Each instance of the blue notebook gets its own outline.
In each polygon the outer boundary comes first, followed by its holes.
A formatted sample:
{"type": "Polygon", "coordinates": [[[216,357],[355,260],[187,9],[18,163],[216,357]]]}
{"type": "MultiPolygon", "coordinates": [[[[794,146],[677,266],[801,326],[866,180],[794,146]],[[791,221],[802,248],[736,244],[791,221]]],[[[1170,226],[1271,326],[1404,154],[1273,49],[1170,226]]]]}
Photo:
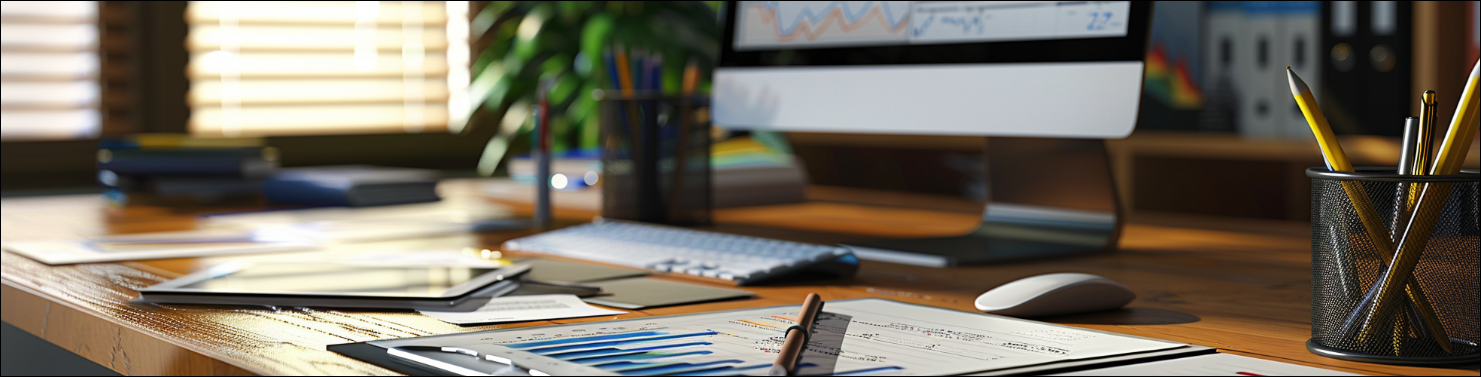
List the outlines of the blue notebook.
{"type": "Polygon", "coordinates": [[[434,202],[440,200],[435,189],[440,177],[438,172],[430,170],[360,166],[324,167],[284,169],[267,179],[263,186],[265,198],[275,203],[320,206],[345,206],[356,207],[434,202]]]}
{"type": "Polygon", "coordinates": [[[249,178],[262,178],[272,173],[278,166],[277,162],[265,158],[262,148],[235,148],[227,149],[134,150],[130,149],[101,150],[98,159],[98,170],[103,171],[110,171],[120,176],[211,176],[249,178]]]}

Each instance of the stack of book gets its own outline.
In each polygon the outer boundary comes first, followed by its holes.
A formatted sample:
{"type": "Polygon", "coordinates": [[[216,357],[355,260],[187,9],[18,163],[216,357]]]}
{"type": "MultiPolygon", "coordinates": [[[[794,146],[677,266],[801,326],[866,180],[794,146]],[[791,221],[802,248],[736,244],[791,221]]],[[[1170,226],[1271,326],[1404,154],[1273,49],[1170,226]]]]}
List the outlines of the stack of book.
{"type": "Polygon", "coordinates": [[[224,200],[260,197],[263,181],[279,168],[276,149],[264,146],[262,139],[200,139],[174,134],[142,134],[101,142],[97,156],[99,181],[105,186],[105,195],[117,205],[132,202],[187,202],[202,203],[219,202],[224,200]]]}
{"type": "MultiPolygon", "coordinates": [[[[806,202],[807,175],[800,162],[789,153],[767,145],[751,137],[737,137],[714,143],[711,148],[712,184],[712,204],[714,208],[726,208],[806,202]]],[[[599,183],[603,164],[596,152],[582,151],[559,155],[552,161],[552,173],[566,177],[564,187],[556,187],[555,200],[561,208],[597,211],[601,209],[601,193],[599,189],[590,189],[599,183]]],[[[510,161],[509,170],[511,180],[487,182],[483,190],[484,195],[517,203],[532,202],[535,196],[535,163],[527,156],[518,156],[510,161]]]]}
{"type": "Polygon", "coordinates": [[[326,166],[316,167],[285,169],[266,180],[262,190],[267,200],[279,204],[342,207],[362,207],[435,202],[441,200],[436,190],[440,179],[440,172],[433,170],[368,166],[326,166]]]}

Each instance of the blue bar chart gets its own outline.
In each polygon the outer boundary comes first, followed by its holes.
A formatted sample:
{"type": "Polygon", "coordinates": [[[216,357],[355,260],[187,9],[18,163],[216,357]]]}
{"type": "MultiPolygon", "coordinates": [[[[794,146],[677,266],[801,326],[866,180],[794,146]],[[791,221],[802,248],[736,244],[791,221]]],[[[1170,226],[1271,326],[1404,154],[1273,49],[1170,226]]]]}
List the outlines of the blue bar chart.
{"type": "MultiPolygon", "coordinates": [[[[1122,336],[1028,321],[917,306],[889,301],[872,299],[828,302],[816,322],[797,369],[799,375],[886,376],[961,374],[1180,347],[1184,344],[1122,336]]],[[[792,306],[573,325],[519,329],[417,339],[374,342],[383,347],[424,346],[454,347],[471,350],[488,359],[535,369],[551,375],[684,376],[767,376],[783,342],[784,329],[794,325],[798,307],[792,306]]]]}

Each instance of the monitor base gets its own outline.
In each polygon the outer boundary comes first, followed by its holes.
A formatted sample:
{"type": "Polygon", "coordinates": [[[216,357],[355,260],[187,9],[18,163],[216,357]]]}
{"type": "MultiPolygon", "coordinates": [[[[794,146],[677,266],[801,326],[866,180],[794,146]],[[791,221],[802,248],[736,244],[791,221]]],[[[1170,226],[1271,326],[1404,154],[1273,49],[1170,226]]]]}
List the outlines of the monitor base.
{"type": "Polygon", "coordinates": [[[859,259],[931,267],[942,267],[1012,262],[1026,260],[1059,258],[1108,251],[1104,247],[993,237],[974,234],[956,237],[897,239],[883,239],[844,243],[844,247],[851,249],[859,259]]]}
{"type": "Polygon", "coordinates": [[[861,259],[937,267],[990,263],[1071,256],[1115,249],[1121,233],[1122,216],[1104,140],[1091,139],[990,138],[986,155],[989,203],[978,228],[962,236],[937,238],[872,240],[846,243],[861,259]]]}

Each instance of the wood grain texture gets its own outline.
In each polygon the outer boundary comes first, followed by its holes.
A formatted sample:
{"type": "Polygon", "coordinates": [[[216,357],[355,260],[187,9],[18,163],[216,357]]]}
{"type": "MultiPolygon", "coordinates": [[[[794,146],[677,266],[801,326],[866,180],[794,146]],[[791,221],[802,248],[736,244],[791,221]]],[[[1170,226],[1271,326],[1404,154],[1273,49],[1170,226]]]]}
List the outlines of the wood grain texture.
{"type": "MultiPolygon", "coordinates": [[[[1453,368],[1412,368],[1344,362],[1312,355],[1303,346],[1310,334],[1309,237],[1306,223],[1141,215],[1129,224],[1119,251],[1064,259],[941,269],[868,262],[854,279],[801,281],[744,288],[758,294],[757,299],[644,310],[619,316],[461,328],[412,313],[362,312],[299,308],[219,307],[131,304],[137,289],[226,260],[222,258],[166,260],[51,267],[8,252],[0,254],[3,270],[3,320],[124,374],[392,375],[389,371],[325,351],[325,345],[374,340],[498,329],[798,304],[807,293],[816,292],[828,300],[874,297],[972,312],[972,299],[983,291],[1018,278],[1051,272],[1088,272],[1119,280],[1138,294],[1138,300],[1120,311],[1042,319],[1049,322],[1221,348],[1231,353],[1367,374],[1430,375],[1477,375],[1476,365],[1453,368]]],[[[718,231],[830,244],[885,234],[902,237],[940,235],[975,222],[969,211],[936,211],[824,201],[811,203],[717,211],[718,231]]],[[[189,213],[143,209],[107,212],[108,216],[82,215],[109,223],[130,223],[129,231],[177,226],[189,213]]],[[[512,230],[447,241],[492,247],[530,232],[512,230]]],[[[586,214],[577,213],[562,224],[578,224],[586,214]]]]}

